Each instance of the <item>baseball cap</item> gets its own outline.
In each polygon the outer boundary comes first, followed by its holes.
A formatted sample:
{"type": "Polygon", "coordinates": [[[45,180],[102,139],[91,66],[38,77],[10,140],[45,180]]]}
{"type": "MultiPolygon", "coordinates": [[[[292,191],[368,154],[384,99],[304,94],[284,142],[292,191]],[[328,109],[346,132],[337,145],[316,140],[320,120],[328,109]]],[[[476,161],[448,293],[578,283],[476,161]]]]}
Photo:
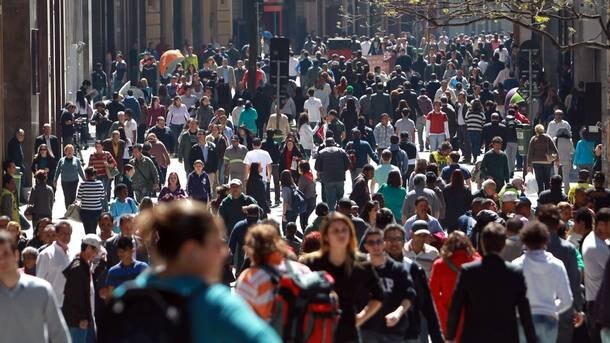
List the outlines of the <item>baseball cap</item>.
{"type": "Polygon", "coordinates": [[[242,184],[241,180],[237,179],[232,179],[229,183],[230,188],[232,186],[242,186],[242,184]]]}
{"type": "Polygon", "coordinates": [[[100,238],[95,234],[86,234],[82,241],[83,244],[89,245],[99,250],[101,246],[102,242],[100,238]]]}
{"type": "Polygon", "coordinates": [[[412,230],[414,233],[414,235],[421,234],[430,234],[428,221],[427,222],[423,220],[417,220],[413,222],[412,226],[412,230]]]}
{"type": "Polygon", "coordinates": [[[502,197],[502,202],[515,202],[518,200],[518,196],[517,193],[510,191],[508,191],[504,193],[502,197]]]}

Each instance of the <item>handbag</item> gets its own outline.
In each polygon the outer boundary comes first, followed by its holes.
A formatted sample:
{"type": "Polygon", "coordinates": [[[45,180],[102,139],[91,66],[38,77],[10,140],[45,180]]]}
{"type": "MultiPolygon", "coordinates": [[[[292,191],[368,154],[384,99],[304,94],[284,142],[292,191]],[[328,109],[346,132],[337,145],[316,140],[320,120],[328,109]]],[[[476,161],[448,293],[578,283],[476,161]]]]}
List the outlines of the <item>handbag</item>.
{"type": "Polygon", "coordinates": [[[110,179],[113,179],[120,174],[119,170],[115,167],[107,166],[105,168],[107,177],[110,179]]]}
{"type": "Polygon", "coordinates": [[[79,203],[75,202],[75,203],[69,205],[65,212],[64,217],[75,221],[81,222],[80,214],[81,206],[79,203]]]}

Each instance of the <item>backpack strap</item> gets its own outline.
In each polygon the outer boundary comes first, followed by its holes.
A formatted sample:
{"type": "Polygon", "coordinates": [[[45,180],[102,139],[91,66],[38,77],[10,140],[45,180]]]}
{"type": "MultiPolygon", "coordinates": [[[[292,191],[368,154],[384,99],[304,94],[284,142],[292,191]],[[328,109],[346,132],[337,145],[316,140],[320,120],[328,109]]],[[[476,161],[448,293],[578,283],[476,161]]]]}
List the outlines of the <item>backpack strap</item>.
{"type": "Polygon", "coordinates": [[[456,273],[459,273],[460,271],[460,270],[450,259],[443,257],[443,260],[447,265],[450,269],[456,273]]]}
{"type": "Polygon", "coordinates": [[[258,267],[265,271],[270,277],[271,281],[276,287],[279,282],[279,280],[281,276],[278,270],[275,268],[267,264],[262,264],[258,266],[258,267]]]}

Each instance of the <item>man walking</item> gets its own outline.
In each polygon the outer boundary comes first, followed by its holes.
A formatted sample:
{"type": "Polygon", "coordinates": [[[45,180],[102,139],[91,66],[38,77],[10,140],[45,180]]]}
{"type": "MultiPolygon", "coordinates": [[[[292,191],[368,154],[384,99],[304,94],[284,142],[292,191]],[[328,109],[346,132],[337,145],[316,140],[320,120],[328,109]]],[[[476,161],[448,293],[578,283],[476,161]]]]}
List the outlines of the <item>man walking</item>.
{"type": "Polygon", "coordinates": [[[492,149],[485,153],[481,165],[481,178],[484,179],[490,178],[494,180],[496,184],[496,192],[499,192],[505,184],[509,182],[510,174],[508,167],[508,159],[505,153],[502,150],[503,139],[497,136],[491,139],[492,149]]]}
{"type": "Polygon", "coordinates": [[[451,342],[455,341],[458,326],[462,321],[463,329],[460,340],[464,342],[518,342],[517,309],[528,343],[536,342],[536,333],[533,325],[529,302],[526,296],[526,288],[525,279],[522,271],[512,264],[504,261],[499,255],[505,244],[507,230],[500,224],[492,223],[484,228],[481,235],[481,241],[485,255],[481,261],[474,262],[463,265],[457,281],[449,311],[446,339],[451,342]]]}
{"type": "Polygon", "coordinates": [[[9,233],[0,231],[0,309],[0,327],[2,331],[2,340],[8,342],[41,342],[66,343],[70,341],[67,327],[60,310],[60,306],[50,284],[42,279],[22,273],[18,270],[19,252],[17,243],[9,233]]]}
{"type": "Polygon", "coordinates": [[[335,208],[338,199],[342,198],[344,194],[345,178],[345,173],[348,169],[350,163],[349,158],[344,150],[339,147],[335,146],[335,142],[334,138],[327,138],[325,142],[327,147],[321,150],[315,163],[315,168],[318,173],[320,173],[321,182],[325,190],[327,203],[330,209],[335,208]]]}

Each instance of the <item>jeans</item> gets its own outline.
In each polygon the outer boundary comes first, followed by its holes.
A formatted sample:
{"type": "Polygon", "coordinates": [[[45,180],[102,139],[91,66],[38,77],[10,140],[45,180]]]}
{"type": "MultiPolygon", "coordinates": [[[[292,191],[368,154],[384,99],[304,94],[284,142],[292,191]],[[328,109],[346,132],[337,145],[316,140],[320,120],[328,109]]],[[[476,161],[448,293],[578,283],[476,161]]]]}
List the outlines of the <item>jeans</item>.
{"type": "MultiPolygon", "coordinates": [[[[184,125],[177,125],[171,124],[170,127],[172,138],[173,143],[173,147],[175,147],[172,152],[177,153],[179,144],[178,140],[179,136],[183,129],[184,125]]],[[[189,163],[189,161],[184,161],[185,165],[189,163]]]]}
{"type": "MultiPolygon", "coordinates": [[[[533,314],[532,317],[538,343],[556,343],[557,339],[558,331],[558,320],[552,317],[544,315],[539,315],[533,314]]],[[[522,343],[527,341],[525,335],[522,325],[519,322],[519,338],[522,343]]]]}
{"type": "Polygon", "coordinates": [[[461,149],[463,157],[467,160],[470,160],[472,155],[471,151],[471,147],[470,138],[467,130],[467,126],[465,125],[459,125],[458,128],[457,135],[459,144],[459,148],[461,149]]]}
{"type": "MultiPolygon", "coordinates": [[[[270,185],[269,179],[272,177],[273,178],[275,197],[274,199],[276,204],[280,202],[281,196],[281,191],[279,177],[280,172],[279,169],[279,164],[272,164],[272,175],[269,176],[268,181],[270,185]]],[[[270,194],[270,186],[268,188],[268,196],[269,202],[271,201],[270,194]]]]}
{"type": "Polygon", "coordinates": [[[341,199],[344,195],[344,187],[345,181],[339,181],[337,182],[325,182],[325,188],[327,203],[330,211],[334,211],[337,201],[341,199]]]}
{"type": "Polygon", "coordinates": [[[509,174],[510,172],[511,178],[514,173],[516,157],[518,148],[518,144],[515,142],[507,142],[505,152],[507,156],[508,160],[509,174]]]}
{"type": "Polygon", "coordinates": [[[69,330],[71,338],[73,343],[94,343],[95,341],[95,333],[93,329],[94,328],[82,329],[78,327],[69,327],[69,330]]]}
{"type": "Polygon", "coordinates": [[[166,180],[167,172],[168,169],[163,167],[160,167],[159,182],[160,185],[164,185],[166,180]]]}
{"type": "Polygon", "coordinates": [[[477,158],[481,153],[481,131],[477,131],[469,130],[468,133],[471,145],[471,151],[473,158],[473,164],[476,163],[477,158]]]}
{"type": "Polygon", "coordinates": [[[106,197],[105,199],[107,203],[110,201],[110,192],[111,182],[107,175],[103,175],[101,176],[97,176],[97,179],[101,181],[104,186],[106,197]]]}
{"type": "Polygon", "coordinates": [[[316,198],[314,197],[306,200],[305,199],[306,203],[307,207],[305,212],[299,215],[300,223],[303,234],[305,230],[308,225],[308,219],[315,209],[316,203],[316,198]]]}
{"type": "Polygon", "coordinates": [[[220,160],[219,163],[218,167],[217,178],[218,184],[224,184],[225,182],[225,164],[224,160],[220,160]]]}
{"type": "Polygon", "coordinates": [[[71,181],[61,182],[62,189],[64,194],[64,202],[67,210],[68,206],[74,203],[76,199],[76,195],[79,182],[78,180],[74,181],[71,181]]]}
{"type": "Polygon", "coordinates": [[[94,234],[96,233],[98,220],[102,212],[101,210],[90,210],[80,209],[80,217],[83,224],[86,235],[91,233],[94,234]]]}
{"type": "Polygon", "coordinates": [[[533,163],[533,169],[535,176],[538,188],[538,194],[544,190],[550,189],[550,182],[552,167],[552,163],[533,163]]]}
{"type": "Polygon", "coordinates": [[[443,142],[446,140],[445,134],[441,134],[429,134],[428,138],[429,142],[430,150],[432,152],[438,150],[443,142]]]}
{"type": "Polygon", "coordinates": [[[417,136],[419,147],[419,152],[423,151],[424,147],[424,135],[425,121],[426,121],[424,116],[417,116],[415,125],[416,123],[417,136]]]}
{"type": "Polygon", "coordinates": [[[406,340],[401,335],[391,334],[383,334],[375,331],[367,330],[361,330],[361,334],[362,342],[371,343],[402,343],[406,340]]]}

